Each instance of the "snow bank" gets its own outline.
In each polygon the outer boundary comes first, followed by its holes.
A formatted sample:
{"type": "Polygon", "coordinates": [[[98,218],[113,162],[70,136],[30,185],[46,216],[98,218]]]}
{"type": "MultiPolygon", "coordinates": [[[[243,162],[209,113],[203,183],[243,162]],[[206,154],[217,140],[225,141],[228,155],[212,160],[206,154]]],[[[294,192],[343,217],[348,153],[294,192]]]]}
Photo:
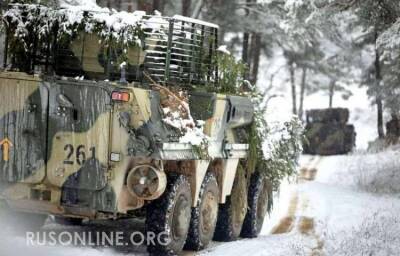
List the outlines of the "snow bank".
{"type": "Polygon", "coordinates": [[[351,189],[315,182],[300,186],[299,191],[310,200],[309,205],[308,213],[317,221],[316,232],[324,244],[323,248],[325,255],[339,256],[372,255],[399,255],[400,251],[400,246],[398,234],[400,231],[400,219],[398,215],[400,208],[400,200],[389,196],[377,196],[367,193],[357,192],[351,189]]]}
{"type": "Polygon", "coordinates": [[[395,209],[397,210],[384,208],[382,209],[378,209],[367,217],[364,217],[362,224],[349,230],[342,230],[338,232],[326,232],[324,236],[324,249],[327,255],[353,256],[356,255],[374,255],[378,256],[395,255],[399,255],[400,249],[400,238],[399,234],[400,218],[398,215],[399,206],[395,209]]]}
{"type": "Polygon", "coordinates": [[[318,181],[330,184],[345,186],[373,193],[384,193],[388,194],[393,193],[400,193],[400,173],[399,169],[400,163],[400,152],[394,148],[383,152],[375,153],[359,153],[349,156],[340,156],[324,157],[319,165],[319,173],[317,179],[318,181]]]}
{"type": "MultiPolygon", "coordinates": [[[[324,244],[323,248],[325,255],[341,256],[368,255],[400,255],[400,239],[398,235],[400,231],[400,217],[398,213],[400,209],[400,195],[391,193],[400,193],[400,174],[398,170],[400,153],[395,149],[373,154],[358,154],[347,156],[337,156],[318,158],[316,167],[318,172],[315,182],[309,182],[299,186],[298,191],[302,196],[309,199],[309,206],[306,214],[317,220],[316,232],[324,244]],[[367,192],[383,192],[388,194],[373,194],[367,192]]],[[[306,155],[304,162],[308,162],[310,157],[306,155]]]]}

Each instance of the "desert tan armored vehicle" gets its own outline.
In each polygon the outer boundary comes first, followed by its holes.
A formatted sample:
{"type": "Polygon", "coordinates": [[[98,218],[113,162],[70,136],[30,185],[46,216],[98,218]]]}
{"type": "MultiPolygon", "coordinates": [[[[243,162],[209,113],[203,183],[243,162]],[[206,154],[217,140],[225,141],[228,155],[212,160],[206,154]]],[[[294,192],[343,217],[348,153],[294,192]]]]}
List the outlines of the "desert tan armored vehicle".
{"type": "Polygon", "coordinates": [[[333,155],[346,154],[352,151],[355,145],[356,135],[355,129],[353,125],[347,124],[349,119],[350,114],[348,109],[340,108],[333,108],[329,109],[316,109],[307,111],[307,123],[305,128],[307,141],[304,147],[304,151],[306,154],[321,155],[333,155]]]}
{"type": "MultiPolygon", "coordinates": [[[[97,14],[82,10],[82,23],[73,24],[70,33],[64,34],[65,23],[61,23],[63,16],[54,16],[60,10],[51,10],[41,7],[19,5],[12,7],[4,17],[7,37],[3,70],[0,74],[0,199],[13,211],[33,217],[53,215],[57,221],[77,223],[81,220],[113,220],[137,216],[143,213],[146,218],[146,232],[165,233],[164,242],[152,244],[147,249],[155,255],[179,254],[183,248],[198,250],[205,248],[212,239],[228,241],[243,237],[254,237],[259,235],[268,206],[270,187],[256,170],[246,170],[249,147],[245,130],[253,121],[253,106],[249,98],[218,94],[218,69],[213,58],[217,55],[218,26],[201,21],[178,16],[173,17],[147,16],[140,13],[122,15],[137,20],[138,28],[134,29],[136,44],[125,47],[111,37],[122,32],[115,27],[109,27],[109,36],[81,27],[97,14]],[[34,17],[35,13],[40,17],[22,32],[19,21],[34,17]],[[41,30],[35,27],[43,23],[48,24],[41,30]]],[[[126,24],[118,13],[105,13],[102,17],[116,15],[121,24],[126,24]]],[[[100,22],[95,26],[106,25],[100,22]]]]}

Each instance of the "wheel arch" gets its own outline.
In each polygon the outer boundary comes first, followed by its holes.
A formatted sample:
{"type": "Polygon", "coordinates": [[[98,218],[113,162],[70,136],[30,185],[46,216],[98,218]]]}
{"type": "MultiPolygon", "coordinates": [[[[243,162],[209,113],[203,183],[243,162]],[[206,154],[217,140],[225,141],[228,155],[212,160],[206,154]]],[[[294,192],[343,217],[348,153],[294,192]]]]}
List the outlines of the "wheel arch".
{"type": "Polygon", "coordinates": [[[231,194],[238,168],[240,159],[236,158],[230,159],[217,159],[213,161],[210,165],[210,171],[214,173],[217,178],[218,185],[220,189],[220,203],[222,204],[226,202],[226,197],[231,194]]]}
{"type": "Polygon", "coordinates": [[[182,161],[168,161],[164,163],[164,169],[166,173],[171,173],[175,172],[186,176],[190,182],[192,199],[192,207],[195,207],[199,197],[202,183],[209,169],[211,161],[209,160],[184,160],[182,161]]]}

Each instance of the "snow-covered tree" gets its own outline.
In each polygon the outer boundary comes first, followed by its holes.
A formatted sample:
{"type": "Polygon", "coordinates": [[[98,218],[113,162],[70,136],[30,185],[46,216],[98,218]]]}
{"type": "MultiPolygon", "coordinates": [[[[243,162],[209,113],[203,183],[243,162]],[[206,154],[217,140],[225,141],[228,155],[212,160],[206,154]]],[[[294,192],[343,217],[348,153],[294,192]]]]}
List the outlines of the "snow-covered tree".
{"type": "Polygon", "coordinates": [[[398,86],[396,79],[393,79],[392,74],[387,72],[388,67],[390,70],[397,61],[395,60],[388,62],[382,62],[382,53],[378,45],[378,39],[382,33],[393,25],[400,16],[400,5],[398,1],[390,0],[370,1],[360,1],[353,7],[362,24],[364,24],[366,35],[375,47],[374,55],[375,54],[374,62],[370,68],[370,73],[366,72],[366,76],[370,78],[374,75],[374,79],[368,79],[366,84],[369,88],[369,95],[376,100],[378,111],[378,133],[381,138],[384,136],[383,123],[383,113],[384,103],[386,99],[391,100],[385,97],[391,94],[393,88],[398,86]]]}
{"type": "Polygon", "coordinates": [[[383,120],[384,102],[388,108],[393,107],[393,90],[398,86],[397,75],[390,70],[396,70],[396,65],[398,65],[398,59],[386,58],[379,44],[381,36],[386,34],[384,32],[392,27],[400,16],[400,3],[396,0],[338,0],[332,2],[329,8],[335,11],[340,12],[349,10],[353,12],[357,18],[356,25],[362,27],[362,34],[359,39],[359,45],[360,45],[373,50],[369,51],[373,60],[369,67],[364,70],[363,80],[363,84],[368,86],[368,94],[377,105],[378,115],[377,120],[379,137],[384,138],[383,120]]]}
{"type": "MultiPolygon", "coordinates": [[[[355,65],[363,68],[362,84],[368,87],[368,94],[376,105],[378,114],[377,120],[378,128],[378,133],[380,137],[384,137],[383,122],[383,112],[385,107],[393,113],[399,111],[398,97],[396,93],[399,82],[399,58],[393,51],[398,45],[399,38],[398,34],[400,25],[398,20],[400,16],[400,3],[396,0],[331,0],[327,1],[317,0],[292,0],[287,3],[293,13],[301,12],[302,6],[307,5],[315,10],[309,16],[308,21],[317,25],[329,38],[334,39],[329,35],[335,35],[331,29],[338,29],[348,36],[353,36],[354,41],[349,45],[348,44],[341,47],[346,54],[338,58],[343,59],[349,68],[355,65]],[[361,51],[369,54],[369,58],[364,56],[364,63],[354,63],[359,60],[359,55],[361,51]],[[351,56],[351,58],[346,58],[346,56],[351,56]],[[334,26],[331,26],[333,21],[334,26]]],[[[351,73],[345,70],[337,72],[329,68],[327,73],[332,74],[351,73]]],[[[346,65],[342,65],[336,64],[335,67],[346,67],[346,65]]]]}

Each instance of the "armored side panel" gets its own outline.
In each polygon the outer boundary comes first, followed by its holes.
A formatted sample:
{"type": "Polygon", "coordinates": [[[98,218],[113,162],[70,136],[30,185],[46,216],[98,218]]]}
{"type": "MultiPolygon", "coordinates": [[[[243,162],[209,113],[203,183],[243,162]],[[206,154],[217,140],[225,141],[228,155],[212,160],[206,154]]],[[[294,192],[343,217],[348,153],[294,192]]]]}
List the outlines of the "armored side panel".
{"type": "Polygon", "coordinates": [[[230,128],[235,128],[245,126],[251,124],[253,120],[254,112],[254,107],[250,99],[248,98],[241,97],[235,96],[230,96],[228,97],[229,103],[229,110],[227,123],[230,128]]]}
{"type": "Polygon", "coordinates": [[[45,178],[46,172],[45,166],[46,152],[47,119],[48,107],[48,89],[39,79],[20,73],[15,73],[12,75],[5,73],[0,73],[0,100],[1,104],[0,113],[0,138],[1,142],[0,177],[2,181],[10,182],[39,183],[45,178]]]}
{"type": "Polygon", "coordinates": [[[205,121],[209,119],[213,116],[215,105],[215,103],[217,95],[213,93],[191,92],[189,99],[189,103],[192,115],[195,120],[201,120],[205,121]]]}

